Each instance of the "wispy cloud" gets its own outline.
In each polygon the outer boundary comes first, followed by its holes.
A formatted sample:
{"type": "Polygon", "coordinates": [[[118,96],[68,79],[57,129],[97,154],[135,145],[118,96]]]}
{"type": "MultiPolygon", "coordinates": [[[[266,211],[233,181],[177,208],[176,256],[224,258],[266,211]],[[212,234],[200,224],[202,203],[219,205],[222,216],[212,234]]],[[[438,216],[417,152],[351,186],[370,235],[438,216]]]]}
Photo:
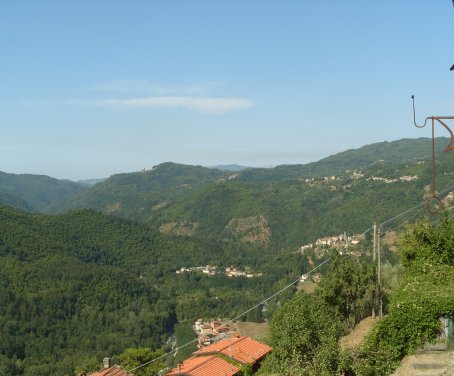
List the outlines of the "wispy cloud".
{"type": "Polygon", "coordinates": [[[222,114],[230,111],[254,107],[255,102],[248,99],[229,97],[219,98],[201,97],[179,96],[163,96],[161,97],[131,98],[123,99],[115,99],[93,100],[85,103],[88,105],[114,109],[152,108],[173,108],[178,107],[192,110],[196,110],[203,113],[207,113],[222,114]]]}
{"type": "Polygon", "coordinates": [[[92,86],[88,88],[91,91],[104,92],[133,93],[137,94],[144,93],[162,95],[210,95],[215,90],[221,87],[222,83],[218,81],[211,81],[198,83],[187,85],[170,85],[154,84],[144,80],[116,80],[105,83],[92,86]]]}
{"type": "Polygon", "coordinates": [[[250,108],[255,106],[255,101],[250,99],[216,94],[222,86],[220,82],[211,81],[189,85],[171,86],[155,86],[146,81],[136,80],[117,80],[90,87],[89,91],[96,92],[92,98],[82,98],[51,100],[39,100],[23,101],[22,104],[26,106],[81,106],[103,108],[114,110],[145,109],[150,108],[181,108],[207,114],[223,114],[232,111],[250,108]]]}
{"type": "Polygon", "coordinates": [[[80,99],[54,100],[33,100],[23,101],[21,104],[26,107],[44,106],[48,107],[69,106],[79,106],[103,108],[111,110],[125,110],[155,108],[184,108],[206,114],[223,114],[232,111],[250,108],[255,106],[254,100],[232,97],[205,97],[183,96],[155,96],[151,97],[123,98],[95,99],[84,100],[80,99]]]}

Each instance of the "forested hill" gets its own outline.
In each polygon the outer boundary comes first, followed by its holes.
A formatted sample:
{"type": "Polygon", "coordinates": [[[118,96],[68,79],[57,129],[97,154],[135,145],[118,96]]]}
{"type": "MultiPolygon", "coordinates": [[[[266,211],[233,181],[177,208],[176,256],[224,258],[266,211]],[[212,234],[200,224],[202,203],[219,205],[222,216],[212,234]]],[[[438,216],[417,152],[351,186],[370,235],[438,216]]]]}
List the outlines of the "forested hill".
{"type": "MultiPolygon", "coordinates": [[[[164,239],[147,227],[86,210],[56,217],[50,217],[19,212],[8,207],[0,206],[0,375],[58,375],[73,374],[74,367],[89,355],[118,354],[126,347],[153,344],[158,346],[172,329],[175,319],[172,303],[160,297],[159,293],[148,280],[156,281],[155,275],[161,274],[168,266],[163,258],[171,259],[179,247],[170,238],[164,239]],[[157,263],[161,269],[154,270],[157,263]]],[[[184,245],[188,249],[192,248],[190,243],[184,245]]]]}
{"type": "Polygon", "coordinates": [[[32,212],[36,211],[29,203],[23,200],[18,197],[5,192],[0,192],[0,203],[6,205],[13,207],[17,209],[25,211],[32,212]]]}
{"type": "MultiPolygon", "coordinates": [[[[302,176],[298,166],[280,166],[270,172],[259,170],[248,170],[225,173],[200,167],[171,164],[163,164],[148,172],[115,176],[108,180],[78,194],[76,199],[68,201],[70,206],[83,207],[92,207],[103,212],[148,223],[161,233],[217,240],[228,240],[274,248],[281,247],[296,247],[327,235],[338,233],[361,233],[375,221],[380,223],[422,202],[430,187],[432,172],[430,158],[420,159],[431,144],[430,140],[422,139],[379,144],[343,153],[338,158],[332,157],[318,162],[322,167],[317,169],[311,165],[315,172],[302,176]],[[272,173],[283,174],[280,179],[266,177],[272,173]],[[329,165],[330,174],[324,175],[318,171],[326,171],[329,165]],[[257,177],[261,172],[266,178],[257,177]],[[368,166],[360,169],[361,164],[368,166]]],[[[454,182],[452,167],[454,154],[438,152],[437,157],[437,178],[439,190],[449,188],[454,182]]],[[[447,144],[446,140],[437,140],[437,147],[441,149],[447,144]]],[[[60,210],[69,204],[64,203],[60,210]]]]}
{"type": "Polygon", "coordinates": [[[23,174],[18,175],[0,172],[0,202],[9,205],[22,209],[33,211],[44,211],[48,205],[59,199],[66,199],[73,194],[79,191],[83,188],[80,184],[67,180],[60,180],[41,175],[23,174]]]}
{"type": "MultiPolygon", "coordinates": [[[[384,161],[390,163],[411,163],[429,157],[431,152],[431,140],[427,138],[407,139],[390,142],[382,142],[365,146],[361,148],[349,150],[330,156],[319,161],[302,165],[283,165],[272,168],[244,168],[240,166],[219,166],[219,169],[185,165],[168,162],[140,172],[119,174],[106,179],[91,180],[88,185],[83,181],[77,183],[66,180],[53,179],[47,176],[25,174],[17,175],[0,172],[0,202],[22,209],[47,213],[59,213],[76,208],[92,208],[102,211],[140,220],[149,220],[153,215],[155,210],[178,200],[207,182],[213,182],[220,178],[234,176],[238,180],[254,183],[269,182],[335,175],[351,170],[368,168],[378,161],[384,161]],[[226,171],[230,168],[236,171],[226,171]]],[[[436,141],[437,154],[447,144],[448,139],[439,137],[436,141]]]]}
{"type": "MultiPolygon", "coordinates": [[[[47,188],[42,192],[32,184],[28,187],[18,187],[14,195],[4,202],[25,209],[40,207],[42,212],[59,213],[78,208],[90,208],[109,214],[150,224],[160,233],[217,240],[233,240],[245,244],[279,247],[295,247],[325,235],[344,232],[355,233],[361,232],[375,221],[385,220],[421,202],[428,190],[431,180],[431,139],[422,138],[414,140],[407,139],[368,145],[356,150],[349,150],[307,165],[285,165],[270,169],[249,169],[233,172],[167,162],[141,172],[119,174],[88,188],[77,188],[71,195],[67,192],[51,200],[47,188]],[[31,191],[42,201],[41,205],[29,204],[29,195],[18,193],[31,191]]],[[[453,153],[446,154],[441,151],[448,143],[447,138],[436,139],[437,156],[437,177],[440,189],[447,187],[452,179],[452,167],[453,153]]]]}
{"type": "Polygon", "coordinates": [[[163,207],[186,196],[203,184],[228,174],[219,170],[198,166],[189,166],[168,162],[156,166],[152,169],[139,172],[114,175],[108,179],[90,188],[79,192],[69,198],[64,198],[57,200],[44,211],[54,213],[76,208],[93,208],[109,214],[114,214],[133,219],[141,220],[152,215],[153,211],[163,207]]]}
{"type": "MultiPolygon", "coordinates": [[[[272,169],[249,169],[243,172],[239,175],[239,179],[247,181],[256,182],[277,181],[287,179],[294,179],[310,177],[320,177],[340,174],[345,172],[345,170],[355,170],[368,168],[377,162],[381,161],[392,164],[413,163],[428,158],[431,154],[431,139],[427,138],[420,138],[418,139],[403,139],[390,142],[386,141],[367,145],[357,149],[350,149],[308,164],[286,165],[278,166],[272,169]]],[[[441,137],[436,139],[436,152],[439,153],[446,147],[449,141],[448,138],[441,137]]]]}
{"type": "Polygon", "coordinates": [[[302,255],[291,255],[265,251],[259,248],[242,249],[241,245],[221,244],[184,237],[163,236],[147,225],[109,216],[90,210],[78,210],[63,215],[53,216],[22,212],[0,204],[0,375],[56,375],[73,375],[75,366],[83,363],[86,358],[118,355],[127,348],[143,346],[160,349],[172,333],[177,320],[191,320],[200,317],[234,317],[259,301],[270,292],[306,271],[306,262],[302,255]],[[261,278],[233,279],[221,274],[211,277],[189,273],[181,277],[174,272],[183,266],[190,267],[208,264],[223,267],[233,265],[247,266],[264,274],[261,278]]]}

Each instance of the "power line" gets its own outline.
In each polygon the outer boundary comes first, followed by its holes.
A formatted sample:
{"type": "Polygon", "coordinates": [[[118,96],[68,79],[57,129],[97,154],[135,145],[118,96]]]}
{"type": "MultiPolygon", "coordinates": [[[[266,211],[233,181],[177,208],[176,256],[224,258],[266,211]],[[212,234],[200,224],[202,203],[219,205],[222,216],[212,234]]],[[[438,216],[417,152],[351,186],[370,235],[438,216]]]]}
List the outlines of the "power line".
{"type": "MultiPolygon", "coordinates": [[[[290,283],[286,286],[280,290],[269,297],[265,299],[251,308],[225,323],[224,325],[228,325],[261,305],[267,302],[284,291],[292,286],[301,280],[300,276],[298,279],[290,283]]],[[[150,364],[171,354],[176,352],[181,349],[197,341],[197,339],[194,339],[175,349],[154,359],[140,365],[127,371],[128,373],[134,371],[150,364]]],[[[329,261],[332,257],[331,255],[330,257],[308,272],[304,275],[308,275],[316,270],[329,261]]]]}
{"type": "Polygon", "coordinates": [[[387,220],[379,225],[379,226],[383,226],[383,225],[393,221],[398,218],[422,206],[426,202],[421,202],[421,203],[406,211],[399,214],[392,218],[387,220]]]}
{"type": "Polygon", "coordinates": [[[404,225],[416,217],[422,212],[422,208],[415,213],[415,214],[408,218],[406,219],[408,220],[404,221],[398,225],[390,229],[389,229],[385,232],[382,234],[384,235],[393,231],[394,231],[400,227],[404,225]]]}
{"type": "MultiPolygon", "coordinates": [[[[393,221],[398,218],[424,205],[425,203],[425,201],[422,202],[412,208],[405,211],[387,220],[380,224],[378,225],[381,226],[393,221]]],[[[443,190],[438,193],[441,194],[442,194],[452,189],[454,189],[454,185],[449,186],[449,183],[443,190]]]]}

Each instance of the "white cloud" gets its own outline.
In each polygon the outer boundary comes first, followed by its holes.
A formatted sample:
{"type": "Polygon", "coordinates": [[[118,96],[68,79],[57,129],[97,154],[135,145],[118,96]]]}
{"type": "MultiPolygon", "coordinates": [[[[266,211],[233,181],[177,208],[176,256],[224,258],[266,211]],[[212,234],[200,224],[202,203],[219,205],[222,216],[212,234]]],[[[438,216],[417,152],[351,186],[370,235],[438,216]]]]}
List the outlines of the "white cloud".
{"type": "Polygon", "coordinates": [[[201,97],[179,96],[163,96],[161,97],[129,98],[125,99],[114,99],[94,100],[86,102],[87,105],[98,107],[102,107],[114,109],[152,108],[173,108],[180,107],[198,111],[204,113],[222,114],[234,110],[250,108],[255,105],[254,101],[246,99],[230,97],[220,98],[201,97]]]}
{"type": "Polygon", "coordinates": [[[209,95],[215,90],[222,86],[222,83],[215,81],[202,82],[188,85],[166,85],[154,84],[144,80],[116,80],[87,88],[92,91],[105,92],[132,93],[144,93],[162,95],[209,95]]]}

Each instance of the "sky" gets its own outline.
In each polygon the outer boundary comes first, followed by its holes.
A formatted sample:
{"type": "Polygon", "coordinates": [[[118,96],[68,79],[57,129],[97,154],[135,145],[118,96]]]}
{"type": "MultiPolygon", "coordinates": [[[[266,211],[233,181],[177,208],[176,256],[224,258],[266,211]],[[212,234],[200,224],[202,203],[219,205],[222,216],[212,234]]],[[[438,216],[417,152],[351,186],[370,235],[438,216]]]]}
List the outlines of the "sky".
{"type": "MultiPolygon", "coordinates": [[[[0,171],[17,174],[30,173],[74,180],[104,178],[117,173],[140,171],[166,161],[205,166],[236,164],[251,166],[270,166],[312,162],[342,151],[378,142],[432,136],[429,128],[414,128],[410,96],[415,95],[418,122],[431,115],[454,115],[454,71],[448,70],[454,63],[454,8],[451,0],[223,0],[160,0],[81,0],[49,1],[2,0],[0,6],[0,171]]],[[[448,136],[441,126],[437,135],[448,136]]]]}

